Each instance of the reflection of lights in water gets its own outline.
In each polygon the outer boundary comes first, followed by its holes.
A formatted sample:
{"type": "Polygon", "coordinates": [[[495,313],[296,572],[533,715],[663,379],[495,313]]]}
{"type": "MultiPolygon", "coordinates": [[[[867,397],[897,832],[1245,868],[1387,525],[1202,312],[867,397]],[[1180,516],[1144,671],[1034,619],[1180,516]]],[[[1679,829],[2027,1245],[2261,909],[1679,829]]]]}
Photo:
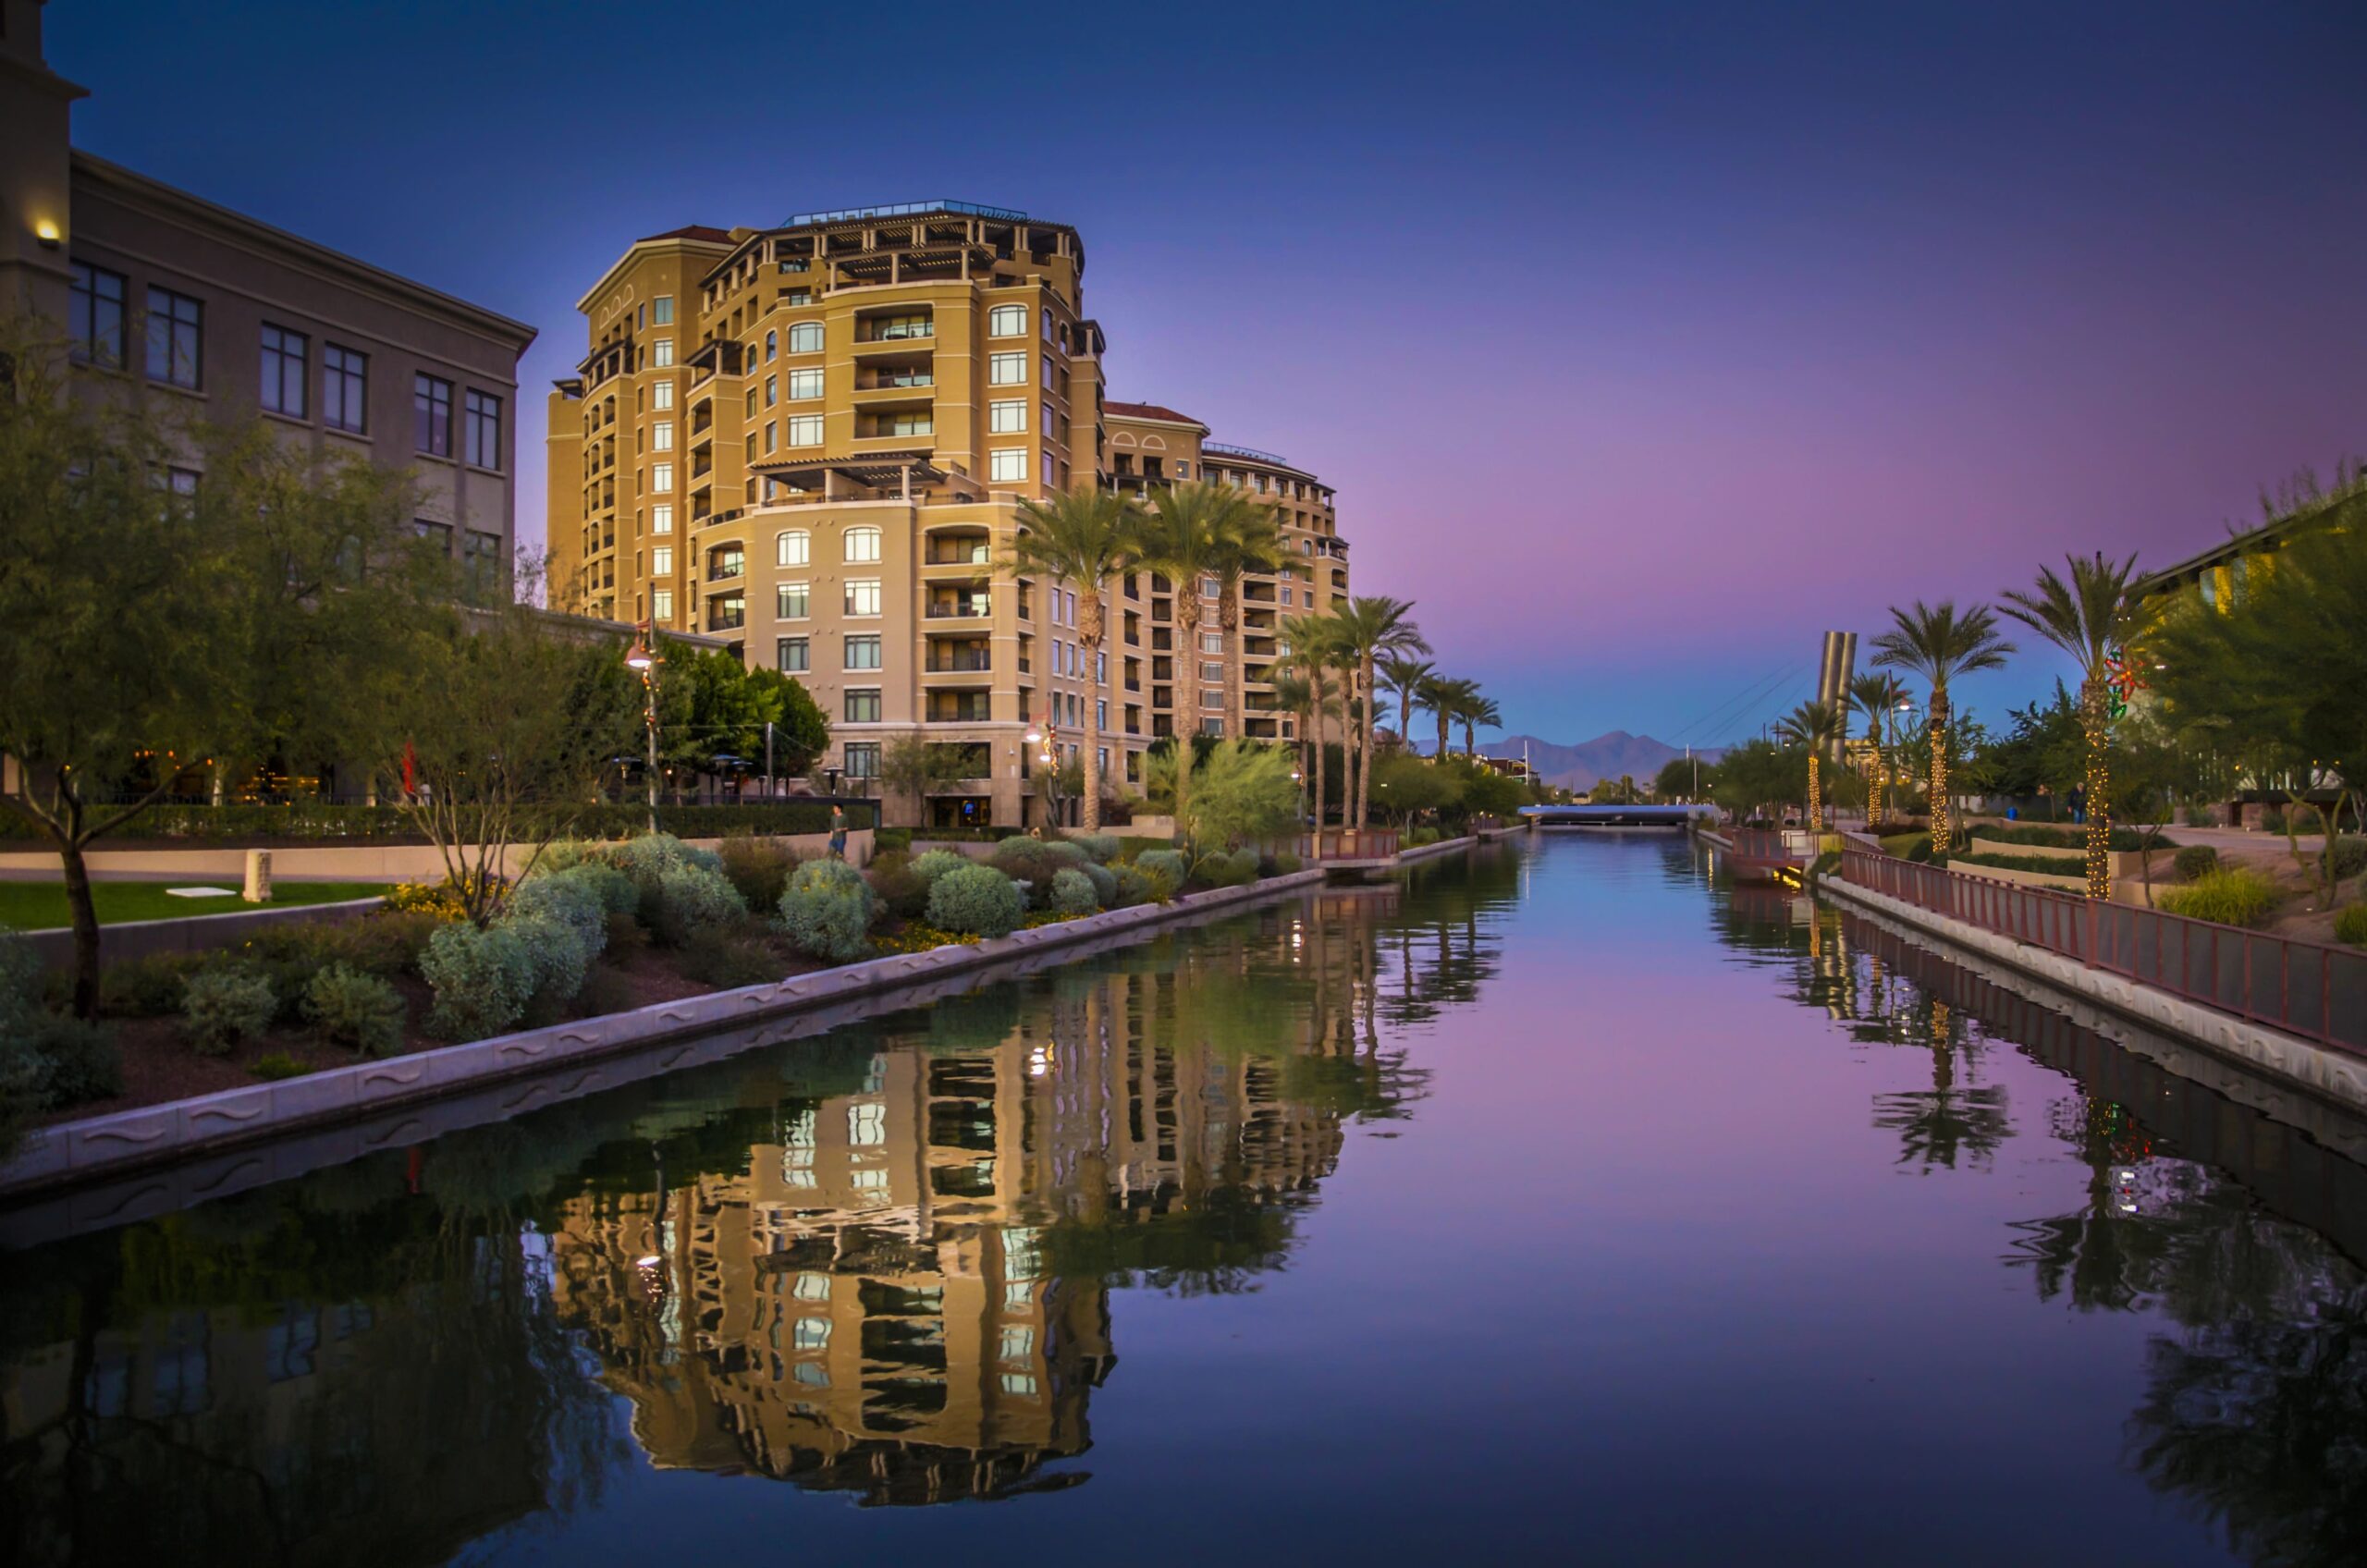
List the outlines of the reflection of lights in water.
{"type": "Polygon", "coordinates": [[[646,1270],[653,1270],[659,1267],[662,1260],[656,1254],[644,1256],[636,1260],[635,1267],[646,1270]]]}
{"type": "Polygon", "coordinates": [[[2134,1214],[2140,1210],[2135,1192],[2139,1172],[2134,1167],[2122,1166],[2112,1168],[2111,1180],[2116,1191],[2116,1207],[2122,1213],[2134,1214]]]}
{"type": "Polygon", "coordinates": [[[1055,1046],[1049,1045],[1036,1047],[1030,1053],[1028,1068],[1029,1074],[1034,1077],[1045,1076],[1057,1059],[1055,1046]]]}

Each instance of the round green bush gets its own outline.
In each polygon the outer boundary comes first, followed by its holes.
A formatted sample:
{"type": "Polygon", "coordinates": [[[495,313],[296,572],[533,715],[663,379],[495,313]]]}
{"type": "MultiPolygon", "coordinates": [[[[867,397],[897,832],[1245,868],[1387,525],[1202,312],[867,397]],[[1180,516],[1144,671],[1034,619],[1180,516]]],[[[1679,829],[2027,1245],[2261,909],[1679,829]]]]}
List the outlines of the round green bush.
{"type": "Polygon", "coordinates": [[[2189,845],[2178,849],[2174,855],[2172,866],[2174,878],[2180,883],[2191,882],[2218,868],[2219,863],[2217,851],[2210,845],[2189,845]]]}
{"type": "Polygon", "coordinates": [[[1279,876],[1294,875],[1302,869],[1302,863],[1299,857],[1289,851],[1280,851],[1272,856],[1272,874],[1279,876]]]}
{"type": "Polygon", "coordinates": [[[1094,913],[1101,908],[1100,898],[1093,883],[1080,868],[1068,868],[1056,873],[1051,884],[1049,907],[1054,913],[1072,917],[1094,913]]]}
{"type": "Polygon", "coordinates": [[[55,1015],[37,1020],[24,1036],[31,1049],[43,1062],[43,1073],[40,1094],[53,1109],[114,1097],[123,1092],[121,1054],[112,1030],[98,1023],[55,1015]]]}
{"type": "Polygon", "coordinates": [[[304,1014],[328,1041],[370,1058],[383,1057],[399,1051],[403,1041],[404,1002],[394,987],[384,980],[336,963],[315,974],[304,997],[304,1014]]]}
{"type": "Polygon", "coordinates": [[[2333,859],[2333,871],[2336,881],[2346,880],[2367,869],[2367,837],[2346,836],[2336,839],[2333,859]]]}
{"type": "Polygon", "coordinates": [[[279,1007],[268,978],[257,969],[242,965],[225,965],[201,971],[185,980],[181,1011],[187,1042],[202,1055],[227,1055],[240,1042],[262,1034],[271,1023],[279,1007]]]}
{"type": "Polygon", "coordinates": [[[1083,849],[1071,842],[1020,838],[1002,840],[986,864],[1011,879],[1028,883],[1028,896],[1037,908],[1046,907],[1052,879],[1060,870],[1090,863],[1083,849]]]}
{"type": "Polygon", "coordinates": [[[1070,869],[1085,877],[1092,886],[1099,907],[1111,907],[1114,903],[1117,892],[1117,881],[1114,870],[1103,864],[1088,861],[1070,869]]]}
{"type": "Polygon", "coordinates": [[[2334,933],[2337,941],[2355,946],[2367,946],[2367,903],[2358,903],[2342,910],[2336,916],[2334,926],[2334,933]]]}
{"type": "Polygon", "coordinates": [[[2265,922],[2283,900],[2282,890],[2268,876],[2246,865],[2209,872],[2189,884],[2163,890],[2156,899],[2161,908],[2187,917],[2239,926],[2254,926],[2265,922]]]}
{"type": "Polygon", "coordinates": [[[1121,864],[1110,868],[1115,890],[1108,907],[1114,908],[1130,907],[1156,900],[1159,896],[1153,880],[1135,864],[1121,864]]]}
{"type": "Polygon", "coordinates": [[[605,923],[598,935],[598,947],[586,937],[584,931],[569,922],[543,913],[508,916],[498,925],[525,952],[533,977],[529,1003],[548,1010],[558,1008],[582,992],[606,935],[605,923]]]}
{"type": "Polygon", "coordinates": [[[779,912],[783,931],[800,950],[817,958],[846,963],[870,955],[867,933],[876,909],[872,888],[857,869],[839,860],[822,859],[801,864],[781,898],[779,912]]]}
{"type": "Polygon", "coordinates": [[[1106,865],[1119,855],[1121,845],[1118,836],[1106,833],[1076,835],[1066,841],[1081,849],[1094,864],[1106,865]]]}
{"type": "Polygon", "coordinates": [[[0,1035],[8,1034],[10,1025],[31,1018],[43,1009],[44,967],[29,941],[0,932],[0,1035]]]}
{"type": "Polygon", "coordinates": [[[548,878],[537,876],[524,886],[529,888],[545,880],[565,882],[589,890],[605,913],[632,915],[638,909],[640,893],[632,878],[619,868],[603,861],[590,861],[557,871],[548,878]]]}
{"type": "Polygon", "coordinates": [[[1027,900],[1012,878],[990,865],[971,865],[946,873],[932,885],[927,910],[928,923],[943,930],[987,937],[1003,937],[1017,928],[1024,917],[1027,900]]]}
{"type": "Polygon", "coordinates": [[[1211,887],[1221,888],[1245,886],[1258,879],[1259,857],[1256,850],[1245,848],[1227,854],[1209,857],[1202,863],[1200,874],[1211,887]]]}
{"type": "Polygon", "coordinates": [[[428,1021],[429,1031],[447,1039],[468,1040],[497,1035],[512,1026],[522,1014],[535,989],[537,976],[533,955],[510,928],[501,925],[482,929],[463,921],[442,925],[430,939],[422,956],[421,969],[435,995],[428,1021]]]}
{"type": "Polygon", "coordinates": [[[697,864],[686,863],[664,868],[658,876],[654,908],[647,897],[643,903],[653,933],[661,941],[675,946],[685,946],[704,934],[734,925],[749,913],[741,894],[720,872],[697,864]]]}
{"type": "Polygon", "coordinates": [[[1182,888],[1187,877],[1187,868],[1184,855],[1178,851],[1171,850],[1146,851],[1134,862],[1137,869],[1147,876],[1153,877],[1163,889],[1159,895],[1162,901],[1182,888]]]}
{"type": "Polygon", "coordinates": [[[915,872],[912,858],[901,851],[876,855],[865,873],[879,903],[901,919],[917,919],[925,910],[930,883],[915,872]]]}
{"type": "Polygon", "coordinates": [[[960,852],[943,849],[932,849],[913,859],[910,864],[912,871],[926,884],[931,884],[945,873],[977,864],[960,852]]]}

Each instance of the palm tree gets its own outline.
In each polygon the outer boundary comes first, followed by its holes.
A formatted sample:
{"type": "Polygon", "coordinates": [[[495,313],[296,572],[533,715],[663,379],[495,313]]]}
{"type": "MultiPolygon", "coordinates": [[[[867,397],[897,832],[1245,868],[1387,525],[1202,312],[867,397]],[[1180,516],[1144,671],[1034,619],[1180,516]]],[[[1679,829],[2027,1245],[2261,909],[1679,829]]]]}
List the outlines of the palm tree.
{"type": "Polygon", "coordinates": [[[1848,704],[1867,718],[1867,738],[1873,759],[1866,818],[1870,825],[1882,821],[1883,792],[1889,765],[1888,741],[1891,716],[1907,698],[1906,689],[1897,677],[1887,672],[1859,675],[1849,683],[1848,704]]]}
{"type": "Polygon", "coordinates": [[[1420,704],[1430,709],[1437,724],[1438,739],[1436,756],[1444,757],[1450,749],[1450,729],[1460,703],[1477,694],[1477,686],[1469,680],[1433,676],[1418,683],[1415,693],[1420,704]]]}
{"type": "Polygon", "coordinates": [[[1179,645],[1176,651],[1177,778],[1175,807],[1182,817],[1196,757],[1196,738],[1201,728],[1198,673],[1203,579],[1219,571],[1232,548],[1230,541],[1245,530],[1246,515],[1264,510],[1236,487],[1188,481],[1171,485],[1155,498],[1148,512],[1137,514],[1129,541],[1132,564],[1170,579],[1179,645]]]}
{"type": "Polygon", "coordinates": [[[1846,732],[1846,722],[1840,710],[1821,701],[1801,704],[1776,723],[1775,733],[1788,743],[1805,745],[1808,754],[1807,822],[1811,832],[1821,831],[1823,826],[1820,768],[1822,757],[1846,732]]]}
{"type": "Polygon", "coordinates": [[[1298,767],[1302,781],[1309,776],[1307,741],[1316,702],[1313,683],[1307,676],[1288,660],[1278,659],[1269,674],[1278,710],[1296,718],[1298,767]]]}
{"type": "MultiPolygon", "coordinates": [[[[1018,509],[1019,529],[1000,567],[1011,573],[1069,581],[1078,585],[1077,631],[1086,670],[1098,677],[1105,623],[1102,584],[1132,565],[1130,549],[1140,515],[1135,503],[1119,494],[1081,485],[1046,501],[1024,500],[1018,509]]],[[[1083,753],[1086,780],[1083,792],[1083,830],[1097,833],[1100,825],[1099,705],[1089,697],[1084,706],[1085,738],[1083,753]]]]}
{"type": "Polygon", "coordinates": [[[1220,622],[1225,639],[1226,718],[1228,731],[1238,737],[1246,737],[1246,713],[1244,698],[1245,652],[1239,632],[1241,583],[1245,573],[1271,573],[1282,566],[1287,558],[1271,508],[1251,502],[1244,507],[1224,533],[1214,569],[1220,582],[1220,622]]]}
{"type": "Polygon", "coordinates": [[[1331,714],[1342,711],[1331,701],[1331,674],[1337,659],[1338,624],[1330,614],[1310,614],[1294,618],[1290,624],[1290,661],[1307,682],[1310,697],[1307,725],[1302,732],[1311,737],[1313,754],[1312,781],[1316,825],[1319,828],[1328,814],[1326,789],[1328,767],[1327,727],[1331,714]]]}
{"type": "Polygon", "coordinates": [[[2087,798],[2086,888],[2091,899],[2110,897],[2109,694],[2107,662],[2140,634],[2150,616],[2129,594],[2136,556],[2115,565],[2099,553],[2087,558],[2067,556],[2069,581],[2042,567],[2032,592],[2005,591],[2004,613],[2028,626],[2073,657],[2080,671],[2080,709],[2086,751],[2087,798]]]}
{"type": "Polygon", "coordinates": [[[1999,668],[2015,649],[1998,635],[1993,613],[1985,606],[1973,606],[1959,618],[1952,600],[1928,607],[1919,599],[1908,611],[1893,607],[1894,628],[1875,639],[1875,667],[1903,668],[1922,678],[1931,688],[1927,722],[1931,749],[1931,840],[1934,853],[1946,854],[1954,841],[1948,806],[1948,684],[1956,676],[1999,668]]]}
{"type": "Polygon", "coordinates": [[[1431,651],[1412,619],[1413,604],[1384,595],[1354,596],[1339,617],[1343,645],[1355,660],[1350,699],[1352,708],[1360,703],[1363,710],[1353,715],[1358,761],[1354,814],[1346,826],[1360,827],[1367,821],[1375,711],[1373,703],[1377,660],[1388,655],[1431,651]]]}
{"type": "Polygon", "coordinates": [[[1470,693],[1459,705],[1456,716],[1465,731],[1466,758],[1476,758],[1475,727],[1502,728],[1501,709],[1494,700],[1479,692],[1475,684],[1470,693]]]}
{"type": "Polygon", "coordinates": [[[1400,732],[1409,752],[1414,749],[1410,729],[1417,702],[1422,695],[1421,688],[1437,675],[1435,665],[1403,653],[1391,653],[1380,661],[1380,678],[1396,692],[1400,732]]]}

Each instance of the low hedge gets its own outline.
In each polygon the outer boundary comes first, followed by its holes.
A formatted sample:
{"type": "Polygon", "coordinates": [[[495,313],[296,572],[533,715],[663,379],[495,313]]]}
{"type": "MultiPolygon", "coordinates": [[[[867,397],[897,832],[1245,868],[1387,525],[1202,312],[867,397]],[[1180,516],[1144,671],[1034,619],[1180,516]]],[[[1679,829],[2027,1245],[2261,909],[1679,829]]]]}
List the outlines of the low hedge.
{"type": "MultiPolygon", "coordinates": [[[[124,839],[180,839],[205,841],[249,839],[331,840],[378,843],[424,843],[399,807],[324,802],[283,805],[158,805],[136,816],[119,834],[124,839]]],[[[831,807],[828,802],[790,801],[767,803],[659,806],[659,818],[666,831],[685,838],[718,838],[733,832],[783,835],[829,832],[831,807]]],[[[569,827],[570,837],[623,839],[645,832],[649,810],[644,803],[603,803],[582,808],[569,827]]],[[[41,841],[31,823],[12,814],[0,817],[0,839],[41,841]]],[[[846,807],[850,828],[873,827],[877,808],[866,802],[846,807]]]]}
{"type": "MultiPolygon", "coordinates": [[[[1984,822],[1967,826],[1964,831],[1970,836],[2000,842],[2079,850],[2086,849],[2086,827],[2080,825],[2001,824],[1984,822]]],[[[2134,828],[2116,826],[2110,830],[2109,848],[2116,851],[2137,851],[2145,848],[2145,836],[2134,828]]],[[[2175,849],[2174,839],[2157,839],[2155,849],[2175,849]]]]}
{"type": "Polygon", "coordinates": [[[1959,851],[1950,858],[1950,864],[1957,866],[1990,867],[2045,875],[2077,881],[2085,879],[2082,862],[2050,857],[2017,855],[1987,851],[1959,851]]]}

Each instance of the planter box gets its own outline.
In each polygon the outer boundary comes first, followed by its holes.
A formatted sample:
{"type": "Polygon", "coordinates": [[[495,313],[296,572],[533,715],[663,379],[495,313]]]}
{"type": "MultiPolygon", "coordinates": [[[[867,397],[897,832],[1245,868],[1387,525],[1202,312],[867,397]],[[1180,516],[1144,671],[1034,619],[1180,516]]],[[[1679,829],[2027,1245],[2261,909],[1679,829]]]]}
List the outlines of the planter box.
{"type": "MultiPolygon", "coordinates": [[[[1975,828],[1968,840],[1968,851],[2063,861],[2073,869],[2065,873],[2084,886],[2085,849],[2005,842],[1985,838],[1975,828]]],[[[2114,880],[2135,879],[2142,876],[2144,855],[2140,851],[2111,851],[2108,860],[2114,880]]],[[[2153,852],[2157,871],[2167,876],[2162,867],[2179,847],[2174,840],[2165,839],[2153,852]]],[[[1999,867],[1967,866],[1965,870],[2005,877],[2028,876],[2035,874],[2015,874],[1999,867]]]]}

